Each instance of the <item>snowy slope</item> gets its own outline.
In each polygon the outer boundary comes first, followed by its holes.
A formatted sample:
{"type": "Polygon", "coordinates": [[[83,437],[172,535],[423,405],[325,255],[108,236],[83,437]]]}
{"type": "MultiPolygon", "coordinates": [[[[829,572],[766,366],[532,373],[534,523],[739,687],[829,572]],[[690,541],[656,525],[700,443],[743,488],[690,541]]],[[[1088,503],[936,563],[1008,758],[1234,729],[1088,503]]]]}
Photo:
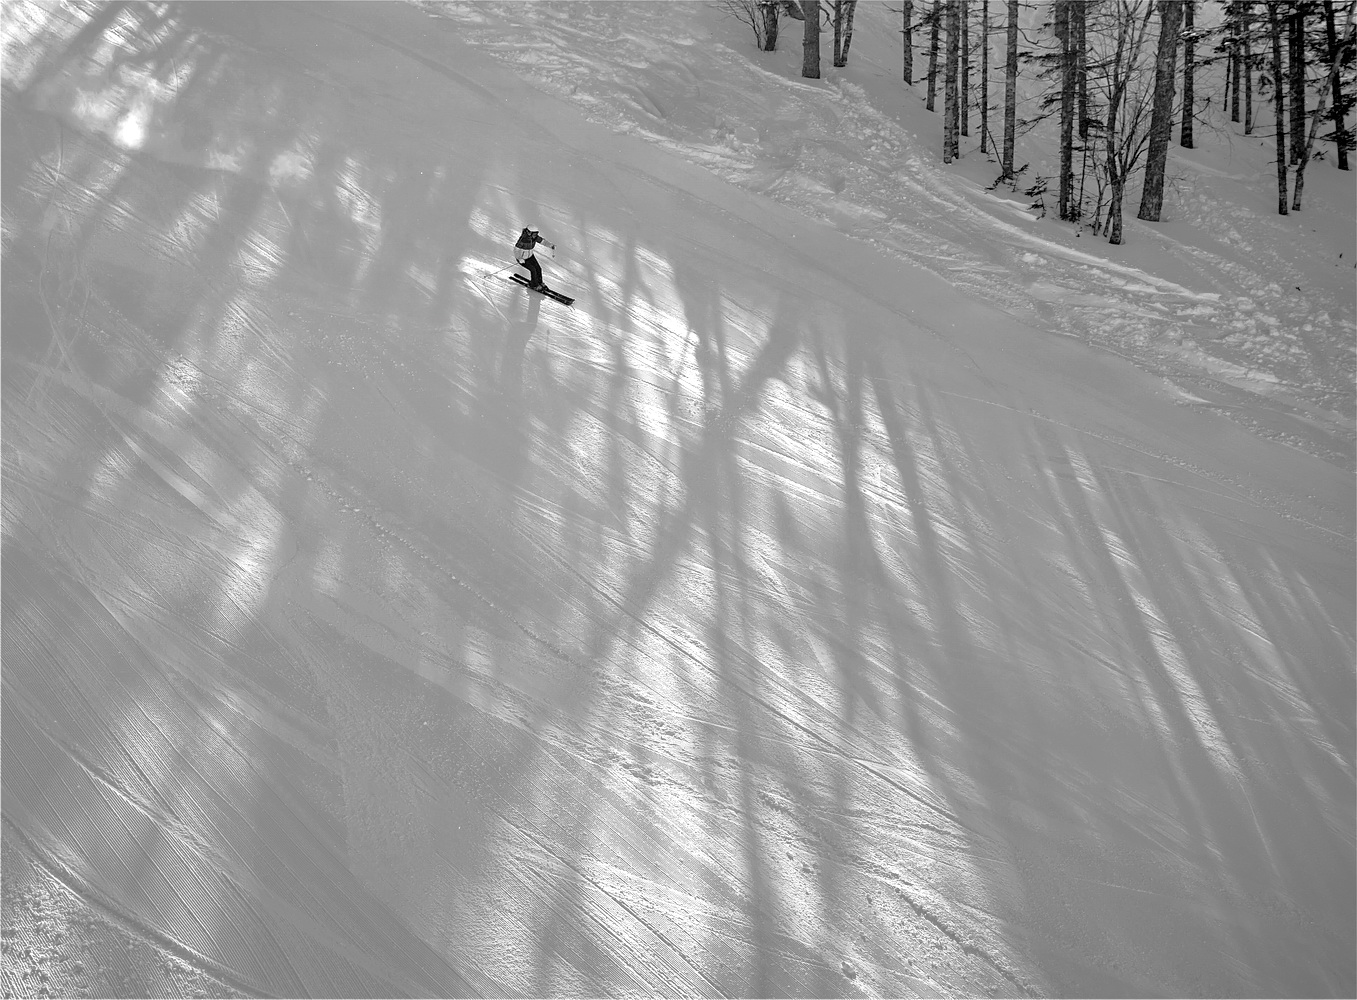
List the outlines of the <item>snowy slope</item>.
{"type": "MultiPolygon", "coordinates": [[[[858,3],[849,66],[830,66],[831,32],[822,35],[822,82],[800,79],[801,24],[788,20],[777,52],[756,52],[749,29],[711,3],[473,3],[426,0],[426,9],[457,22],[460,37],[503,60],[545,91],[564,97],[613,130],[643,136],[747,189],[764,193],[977,295],[1025,321],[1117,352],[1174,381],[1187,401],[1247,422],[1253,431],[1352,467],[1357,343],[1355,195],[1352,177],[1333,168],[1332,149],[1307,172],[1304,210],[1291,218],[1277,218],[1271,125],[1262,124],[1248,137],[1239,125],[1219,125],[1223,63],[1198,69],[1196,149],[1171,148],[1164,223],[1149,226],[1134,219],[1140,191],[1128,192],[1127,242],[1121,247],[1032,211],[1022,191],[1041,175],[1051,184],[1045,205],[1055,205],[1054,121],[1023,133],[1014,160],[1025,171],[1019,191],[990,190],[999,172],[993,141],[980,153],[981,120],[974,112],[956,165],[941,164],[941,116],[925,110],[926,31],[916,41],[914,88],[902,84],[899,5],[873,0],[858,3]]],[[[991,104],[1002,106],[1003,4],[992,3],[991,104]]],[[[1024,5],[1024,51],[1050,42],[1049,5],[1024,5]]],[[[1026,67],[1019,79],[1019,118],[1037,118],[1044,85],[1026,67]]],[[[1199,10],[1199,25],[1219,22],[1219,4],[1199,10]]],[[[1096,185],[1080,171],[1092,213],[1096,185]]],[[[979,95],[979,55],[973,61],[972,89],[979,95]]],[[[1002,115],[994,112],[988,126],[1002,135],[1002,115]]]]}
{"type": "MultiPolygon", "coordinates": [[[[1347,467],[1255,434],[1130,362],[1029,322],[1041,315],[978,295],[1013,279],[995,256],[985,287],[897,257],[642,137],[617,134],[465,44],[458,22],[391,5],[192,5],[89,10],[6,5],[3,158],[3,811],[5,847],[39,863],[72,897],[165,958],[236,990],[276,994],[1351,995],[1354,990],[1354,497],[1347,467]],[[567,311],[496,274],[528,214],[562,247],[546,277],[579,298],[567,311]]],[[[37,929],[30,909],[5,905],[6,957],[6,992],[98,988],[112,939],[86,918],[37,929]]],[[[1251,391],[1236,403],[1271,421],[1278,403],[1251,391]]]]}

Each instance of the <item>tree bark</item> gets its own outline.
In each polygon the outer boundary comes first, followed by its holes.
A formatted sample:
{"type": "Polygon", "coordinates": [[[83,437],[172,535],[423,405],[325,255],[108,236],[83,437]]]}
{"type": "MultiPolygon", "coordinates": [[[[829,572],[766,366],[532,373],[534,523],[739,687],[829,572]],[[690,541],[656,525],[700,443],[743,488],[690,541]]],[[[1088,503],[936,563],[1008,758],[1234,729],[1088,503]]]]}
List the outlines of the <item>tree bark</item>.
{"type": "Polygon", "coordinates": [[[1137,84],[1141,73],[1141,57],[1151,18],[1157,8],[1147,2],[1136,6],[1129,2],[1118,2],[1110,19],[1116,40],[1116,53],[1105,69],[1111,86],[1107,101],[1104,134],[1107,167],[1112,196],[1107,225],[1110,243],[1120,244],[1123,238],[1122,221],[1126,184],[1148,139],[1144,118],[1144,96],[1136,92],[1132,101],[1132,85],[1137,84]]]}
{"type": "MultiPolygon", "coordinates": [[[[1297,167],[1291,209],[1298,212],[1301,208],[1304,174],[1312,152],[1319,125],[1324,116],[1326,101],[1332,88],[1326,86],[1320,90],[1319,101],[1312,119],[1302,156],[1297,167]]],[[[1336,80],[1339,73],[1341,52],[1335,50],[1332,53],[1329,73],[1330,83],[1336,80]]],[[[1345,37],[1351,26],[1355,5],[1350,3],[1344,30],[1345,37]]]]}
{"type": "Polygon", "coordinates": [[[841,66],[846,66],[853,36],[855,10],[858,0],[845,0],[846,10],[846,20],[844,31],[841,66]]]}
{"type": "Polygon", "coordinates": [[[857,0],[834,0],[833,15],[834,40],[833,57],[833,66],[840,68],[846,66],[853,33],[853,22],[857,0]]]}
{"type": "Polygon", "coordinates": [[[1245,135],[1252,134],[1254,127],[1253,104],[1253,79],[1252,75],[1253,59],[1251,48],[1252,18],[1251,5],[1247,2],[1242,2],[1241,21],[1243,40],[1243,69],[1245,93],[1245,135]]]}
{"type": "Polygon", "coordinates": [[[832,65],[839,68],[844,64],[840,62],[842,44],[844,0],[833,0],[832,17],[833,38],[832,65]]]}
{"type": "Polygon", "coordinates": [[[1109,244],[1120,245],[1123,241],[1123,207],[1126,173],[1117,149],[1118,127],[1118,116],[1123,97],[1128,70],[1123,64],[1129,26],[1124,7],[1118,14],[1116,26],[1117,49],[1110,67],[1112,85],[1107,108],[1104,134],[1107,167],[1111,192],[1107,223],[1109,244]]]}
{"type": "Polygon", "coordinates": [[[1243,23],[1242,4],[1236,1],[1231,12],[1231,21],[1233,37],[1230,47],[1230,72],[1232,96],[1231,113],[1231,121],[1237,123],[1241,121],[1240,110],[1241,86],[1241,48],[1243,23]]]}
{"type": "Polygon", "coordinates": [[[1278,214],[1288,215],[1287,198],[1287,138],[1285,126],[1285,101],[1282,83],[1281,27],[1281,16],[1278,10],[1279,4],[1273,0],[1267,3],[1272,54],[1272,66],[1274,98],[1276,165],[1278,188],[1278,214]]]}
{"type": "Polygon", "coordinates": [[[819,0],[802,0],[802,10],[804,21],[802,78],[820,79],[819,0]]]}
{"type": "Polygon", "coordinates": [[[957,131],[959,120],[957,104],[958,89],[959,41],[959,0],[948,0],[946,8],[947,14],[947,47],[944,72],[944,163],[950,163],[958,156],[959,146],[957,131]]]}
{"type": "Polygon", "coordinates": [[[1089,130],[1088,101],[1087,46],[1087,17],[1088,3],[1078,2],[1073,5],[1071,27],[1074,36],[1078,131],[1081,141],[1087,139],[1089,130]]]}
{"type": "Polygon", "coordinates": [[[1184,34],[1183,45],[1184,55],[1183,78],[1183,97],[1180,139],[1180,145],[1185,148],[1194,148],[1194,96],[1195,42],[1193,34],[1195,0],[1186,0],[1184,7],[1184,34]]]}
{"type": "Polygon", "coordinates": [[[1072,189],[1072,154],[1076,75],[1074,69],[1072,26],[1072,10],[1077,0],[1056,0],[1054,13],[1055,19],[1055,34],[1060,47],[1059,63],[1061,78],[1060,105],[1060,134],[1058,196],[1058,216],[1062,221],[1071,218],[1070,206],[1072,189]]]}
{"type": "Polygon", "coordinates": [[[775,51],[777,47],[779,19],[779,5],[774,2],[765,2],[760,4],[762,15],[764,42],[763,51],[775,51]]]}
{"type": "MultiPolygon", "coordinates": [[[[1335,124],[1335,137],[1337,148],[1337,165],[1340,170],[1349,170],[1348,149],[1348,138],[1345,125],[1341,73],[1333,73],[1332,80],[1333,116],[1335,124]]],[[[1342,53],[1336,33],[1333,0],[1325,0],[1326,38],[1331,62],[1337,63],[1342,53]]],[[[1348,4],[1349,21],[1352,15],[1352,5],[1348,4]]]]}
{"type": "Polygon", "coordinates": [[[1124,179],[1117,177],[1113,177],[1110,182],[1111,192],[1111,201],[1109,207],[1110,230],[1108,240],[1109,244],[1120,245],[1123,241],[1123,213],[1124,179]]]}
{"type": "Polygon", "coordinates": [[[1303,152],[1305,141],[1305,65],[1303,7],[1297,3],[1293,8],[1288,19],[1288,79],[1291,103],[1291,130],[1290,159],[1292,164],[1298,163],[1303,152]]]}
{"type": "Polygon", "coordinates": [[[1159,0],[1160,34],[1156,61],[1154,98],[1141,203],[1137,215],[1140,220],[1158,222],[1162,213],[1164,178],[1168,148],[1171,138],[1172,114],[1179,31],[1183,0],[1159,0]]]}
{"type": "Polygon", "coordinates": [[[989,62],[989,0],[981,0],[982,7],[981,14],[981,32],[982,40],[981,53],[982,57],[980,111],[981,119],[980,150],[982,154],[987,152],[988,124],[988,84],[989,62]]]}
{"type": "Polygon", "coordinates": [[[903,25],[903,80],[908,86],[913,84],[913,54],[912,35],[913,27],[912,22],[913,4],[912,0],[904,0],[902,7],[903,25]]]}
{"type": "Polygon", "coordinates": [[[844,66],[848,66],[848,51],[852,46],[852,18],[858,11],[858,0],[844,0],[844,5],[849,9],[844,19],[848,21],[844,25],[844,46],[843,55],[844,61],[838,65],[844,66]]]}
{"type": "Polygon", "coordinates": [[[1018,71],[1018,22],[1019,0],[1007,0],[1006,74],[1005,91],[1004,136],[1001,160],[1002,177],[1012,178],[1014,174],[1014,161],[1016,106],[1016,83],[1018,71]]]}
{"type": "Polygon", "coordinates": [[[960,135],[969,137],[969,76],[970,72],[969,31],[969,0],[956,0],[959,8],[960,43],[960,98],[959,105],[960,135]]]}
{"type": "Polygon", "coordinates": [[[941,17],[940,0],[933,0],[932,9],[930,15],[930,40],[928,70],[928,80],[926,104],[926,109],[930,111],[936,111],[936,95],[937,69],[939,49],[939,38],[941,17]]]}

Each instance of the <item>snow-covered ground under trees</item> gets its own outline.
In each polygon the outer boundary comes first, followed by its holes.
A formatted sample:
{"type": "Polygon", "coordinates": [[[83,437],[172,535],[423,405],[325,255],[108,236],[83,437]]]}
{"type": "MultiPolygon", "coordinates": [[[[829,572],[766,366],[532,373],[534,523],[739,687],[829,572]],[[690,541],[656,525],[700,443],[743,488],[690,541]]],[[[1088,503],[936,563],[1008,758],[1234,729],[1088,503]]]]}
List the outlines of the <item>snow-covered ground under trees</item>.
{"type": "MultiPolygon", "coordinates": [[[[958,165],[938,163],[938,122],[897,79],[899,35],[884,5],[861,3],[850,67],[800,81],[798,23],[777,53],[754,54],[747,29],[703,3],[64,5],[11,3],[3,13],[3,987],[6,995],[1352,995],[1357,992],[1354,396],[1353,183],[1324,162],[1310,168],[1304,212],[1278,219],[1260,138],[1209,130],[1200,150],[1174,153],[1168,222],[1129,225],[1124,248],[1036,217],[1020,194],[985,190],[997,171],[970,140],[958,165]],[[529,220],[560,246],[546,279],[579,299],[570,310],[507,282],[508,243],[529,220]]],[[[1050,174],[1031,135],[1019,161],[1050,174]]]]}
{"type": "MultiPolygon", "coordinates": [[[[941,165],[941,116],[924,111],[922,81],[911,92],[902,84],[898,3],[860,2],[848,68],[830,67],[831,32],[823,34],[823,83],[801,80],[801,23],[785,20],[779,52],[754,52],[751,30],[711,5],[681,4],[678,15],[665,3],[430,3],[425,8],[457,21],[459,37],[509,63],[543,90],[564,97],[613,130],[642,135],[746,189],[767,194],[1044,330],[1061,332],[1135,359],[1141,367],[1172,379],[1186,401],[1244,420],[1256,432],[1353,467],[1354,394],[1357,360],[1353,175],[1332,168],[1332,146],[1307,172],[1303,215],[1288,220],[1277,216],[1269,92],[1259,94],[1260,124],[1252,136],[1222,122],[1222,65],[1198,71],[1196,149],[1171,148],[1164,224],[1137,224],[1138,188],[1127,196],[1128,244],[1113,249],[1086,229],[1040,221],[1023,192],[1041,175],[1050,183],[1044,201],[1054,215],[1057,162],[1052,123],[1019,139],[1014,164],[1026,168],[1017,191],[993,187],[999,172],[992,139],[980,153],[981,122],[974,110],[955,167],[941,165]]],[[[1019,118],[1037,117],[1044,81],[1020,76],[1019,118]]],[[[1050,5],[1023,6],[1025,38],[1039,39],[1050,5]]],[[[1094,179],[1081,163],[1077,178],[1092,213],[1096,203],[1094,179]]],[[[991,104],[1003,101],[998,69],[991,83],[991,104]]],[[[1218,4],[1198,12],[1203,24],[1219,20],[1218,4]]],[[[922,49],[915,54],[915,77],[922,80],[926,63],[922,49]]],[[[1002,137],[1002,116],[990,115],[989,131],[1002,137]]],[[[996,35],[992,66],[1002,61],[1002,35],[996,35]]],[[[1003,24],[1003,4],[991,3],[992,19],[1003,24]]],[[[980,91],[977,56],[971,91],[980,91]]]]}

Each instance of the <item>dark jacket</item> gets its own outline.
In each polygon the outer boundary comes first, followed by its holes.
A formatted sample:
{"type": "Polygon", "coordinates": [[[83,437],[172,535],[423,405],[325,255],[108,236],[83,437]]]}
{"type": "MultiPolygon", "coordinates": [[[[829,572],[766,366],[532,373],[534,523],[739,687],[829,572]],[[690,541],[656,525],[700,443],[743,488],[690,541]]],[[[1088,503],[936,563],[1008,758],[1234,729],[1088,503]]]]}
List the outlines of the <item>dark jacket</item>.
{"type": "Polygon", "coordinates": [[[536,245],[540,243],[553,250],[555,249],[554,245],[545,240],[537,232],[532,232],[525,228],[522,232],[515,245],[515,260],[519,263],[523,263],[528,257],[532,256],[536,245]]]}

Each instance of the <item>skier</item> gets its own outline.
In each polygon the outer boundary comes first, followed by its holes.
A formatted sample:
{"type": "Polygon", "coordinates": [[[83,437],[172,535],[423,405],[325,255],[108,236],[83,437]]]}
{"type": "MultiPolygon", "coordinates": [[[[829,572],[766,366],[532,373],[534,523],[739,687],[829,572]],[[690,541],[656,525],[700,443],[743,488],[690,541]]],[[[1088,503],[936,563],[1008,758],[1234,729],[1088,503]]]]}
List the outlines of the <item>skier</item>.
{"type": "Polygon", "coordinates": [[[515,245],[514,252],[517,263],[527,268],[530,274],[530,281],[528,287],[538,291],[545,291],[546,287],[542,280],[541,268],[533,252],[535,247],[539,242],[554,251],[555,245],[543,240],[535,224],[524,227],[515,245]]]}

